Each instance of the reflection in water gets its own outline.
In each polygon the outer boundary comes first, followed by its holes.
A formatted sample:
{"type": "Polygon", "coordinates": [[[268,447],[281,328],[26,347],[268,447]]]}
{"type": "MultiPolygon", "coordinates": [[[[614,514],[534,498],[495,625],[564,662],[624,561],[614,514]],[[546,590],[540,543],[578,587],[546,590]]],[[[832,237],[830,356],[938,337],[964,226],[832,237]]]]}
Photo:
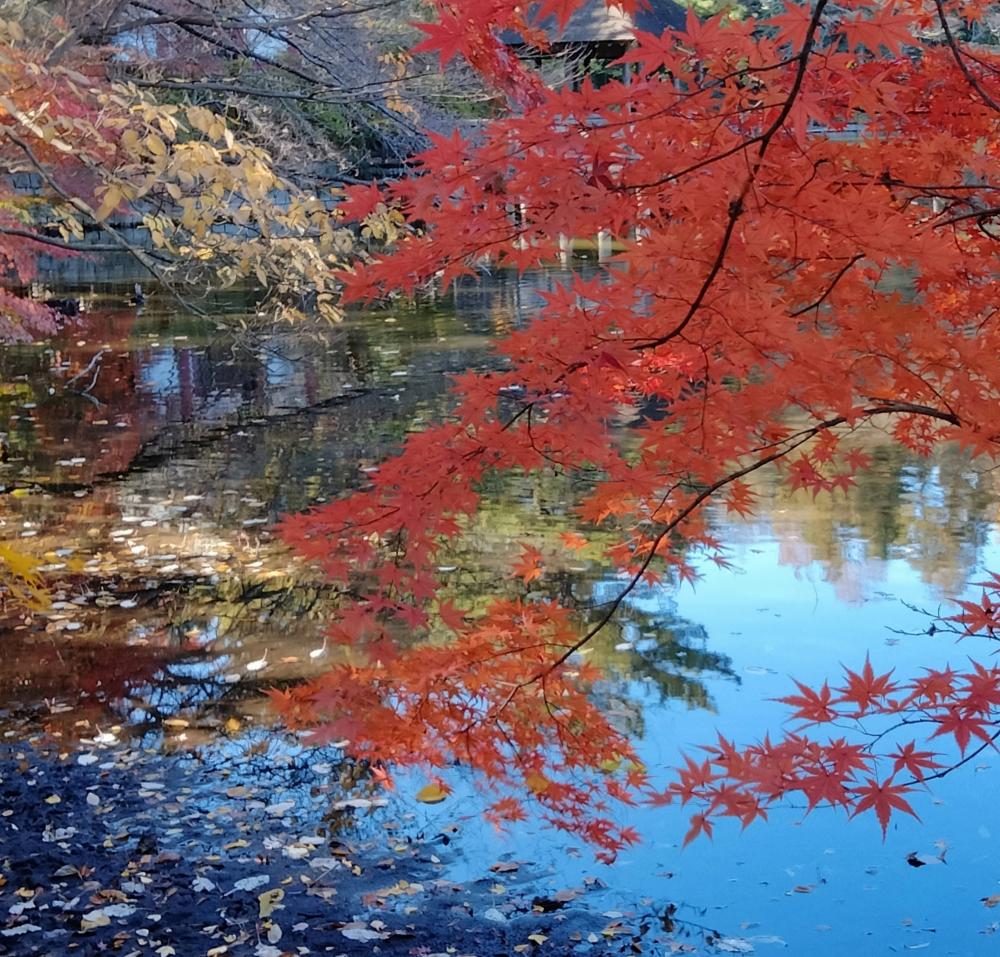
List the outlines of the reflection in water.
{"type": "MultiPolygon", "coordinates": [[[[561,275],[555,271],[518,278],[505,273],[466,284],[434,304],[354,317],[335,330],[246,342],[228,339],[211,323],[181,318],[150,306],[140,312],[111,305],[124,297],[112,291],[50,345],[10,347],[0,353],[0,413],[8,422],[10,454],[0,474],[7,491],[2,517],[4,541],[37,557],[52,588],[53,608],[18,625],[18,645],[6,659],[19,681],[7,683],[7,703],[77,695],[103,649],[124,646],[136,650],[135,682],[146,686],[151,659],[232,655],[235,670],[270,646],[282,647],[267,675],[288,681],[325,663],[308,655],[321,644],[322,590],[304,569],[291,569],[267,530],[274,519],[352,487],[409,432],[447,410],[447,375],[488,361],[487,337],[522,324],[561,275]],[[42,661],[67,661],[84,647],[95,663],[74,660],[64,670],[78,676],[59,693],[52,669],[32,666],[42,661]],[[294,582],[309,592],[280,610],[282,590],[294,582]],[[184,636],[193,629],[203,636],[195,650],[184,636]]],[[[735,548],[775,538],[781,562],[809,572],[818,562],[843,601],[864,601],[883,588],[889,563],[902,558],[942,595],[958,591],[969,577],[990,530],[995,489],[992,473],[976,474],[956,450],[918,461],[871,428],[857,439],[874,461],[848,495],[812,499],[780,489],[774,476],[764,477],[759,515],[742,526],[726,526],[735,548]]],[[[566,507],[582,489],[578,475],[493,481],[467,551],[455,557],[457,594],[473,613],[492,587],[493,569],[507,558],[510,541],[534,538],[553,557],[546,585],[553,595],[600,603],[613,588],[596,553],[579,566],[560,567],[558,535],[575,524],[566,507]]],[[[730,673],[699,625],[677,620],[660,592],[629,603],[627,614],[589,653],[608,673],[652,683],[662,696],[709,708],[712,700],[697,675],[730,673]]],[[[121,696],[130,658],[112,655],[117,676],[100,679],[106,702],[121,696]]],[[[253,307],[236,295],[217,303],[219,313],[253,307]]],[[[163,685],[177,682],[164,671],[163,685]]]]}
{"type": "Polygon", "coordinates": [[[779,484],[777,474],[763,475],[755,486],[762,496],[760,513],[743,527],[731,529],[738,543],[773,538],[779,542],[781,562],[799,568],[819,562],[843,602],[867,601],[885,580],[887,563],[903,558],[940,597],[961,592],[972,575],[987,542],[995,515],[996,480],[992,471],[980,471],[955,447],[945,448],[928,460],[919,458],[894,445],[878,430],[871,428],[857,434],[855,443],[871,455],[871,468],[858,474],[856,487],[848,493],[814,499],[806,492],[791,493],[779,484]]]}
{"type": "MultiPolygon", "coordinates": [[[[140,314],[100,300],[55,343],[0,350],[0,412],[7,424],[9,456],[0,469],[2,542],[38,559],[53,604],[31,613],[6,605],[5,655],[0,663],[0,709],[20,734],[39,727],[81,738],[111,724],[131,725],[147,744],[193,750],[217,737],[228,721],[269,720],[261,693],[319,672],[340,659],[323,638],[330,597],[310,570],[293,564],[268,531],[278,517],[353,488],[412,430],[446,413],[448,374],[491,362],[487,338],[523,324],[558,272],[521,278],[501,274],[464,285],[433,304],[353,317],[335,330],[242,343],[226,338],[210,323],[187,320],[149,306],[140,314]],[[179,716],[187,722],[182,740],[163,723],[179,716]]],[[[885,623],[849,617],[892,593],[929,603],[962,590],[993,543],[996,491],[994,473],[976,471],[956,449],[917,460],[872,428],[856,439],[874,460],[849,494],[817,499],[789,494],[770,476],[760,476],[759,512],[744,523],[714,512],[713,519],[743,575],[710,570],[694,594],[668,585],[636,593],[583,657],[604,674],[593,693],[620,729],[663,760],[760,710],[754,702],[787,692],[772,674],[801,673],[824,653],[847,657],[810,636],[813,631],[833,641],[885,623]],[[814,605],[830,618],[827,631],[811,617],[814,605]],[[806,595],[804,616],[787,595],[806,595]]],[[[447,580],[451,598],[474,614],[498,591],[497,574],[518,542],[530,541],[546,555],[546,574],[532,598],[557,597],[599,609],[620,585],[602,562],[600,535],[584,554],[566,556],[558,535],[576,526],[569,504],[580,495],[582,477],[513,477],[488,483],[485,502],[447,580]]],[[[235,297],[218,305],[237,314],[247,305],[235,297]]],[[[674,869],[642,857],[650,873],[674,869]]],[[[715,881],[707,863],[702,883],[715,881]]]]}

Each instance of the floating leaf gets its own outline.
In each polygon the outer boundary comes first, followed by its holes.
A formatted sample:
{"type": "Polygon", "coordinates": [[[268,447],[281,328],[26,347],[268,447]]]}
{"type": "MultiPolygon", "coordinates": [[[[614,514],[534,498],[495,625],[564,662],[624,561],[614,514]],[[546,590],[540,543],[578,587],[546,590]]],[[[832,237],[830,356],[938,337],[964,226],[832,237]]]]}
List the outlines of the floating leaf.
{"type": "Polygon", "coordinates": [[[446,799],[451,791],[437,782],[432,782],[419,790],[415,795],[416,800],[428,804],[435,804],[440,803],[446,799]]]}
{"type": "Polygon", "coordinates": [[[259,917],[263,919],[270,917],[274,910],[280,906],[286,892],[278,887],[264,892],[258,895],[259,907],[259,917]]]}
{"type": "Polygon", "coordinates": [[[528,788],[536,795],[543,793],[548,789],[551,783],[545,776],[537,772],[531,771],[525,777],[525,782],[528,788]]]}
{"type": "Polygon", "coordinates": [[[234,889],[244,891],[251,891],[262,885],[269,883],[270,879],[269,875],[255,875],[257,876],[248,877],[235,882],[234,889]]]}

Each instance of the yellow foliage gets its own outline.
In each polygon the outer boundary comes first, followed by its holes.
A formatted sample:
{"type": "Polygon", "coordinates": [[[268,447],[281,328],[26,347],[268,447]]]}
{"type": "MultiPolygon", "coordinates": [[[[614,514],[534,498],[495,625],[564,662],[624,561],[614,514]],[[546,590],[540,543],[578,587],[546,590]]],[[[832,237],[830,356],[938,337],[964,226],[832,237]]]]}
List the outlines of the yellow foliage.
{"type": "Polygon", "coordinates": [[[8,545],[0,544],[0,585],[19,602],[33,608],[43,608],[48,606],[50,602],[49,596],[42,579],[37,570],[44,562],[33,556],[19,551],[8,545]]]}
{"type": "MultiPolygon", "coordinates": [[[[306,194],[277,175],[267,151],[239,139],[223,116],[205,107],[162,104],[132,83],[113,84],[100,78],[84,47],[76,51],[82,72],[75,71],[69,57],[50,66],[42,52],[30,49],[17,25],[0,21],[0,108],[7,137],[0,141],[0,161],[7,169],[36,171],[63,200],[51,222],[65,238],[81,236],[86,218],[107,225],[121,211],[145,222],[154,245],[177,260],[165,272],[202,285],[227,286],[252,277],[268,289],[268,301],[282,317],[295,318],[296,310],[289,305],[311,291],[321,303],[320,314],[336,320],[334,272],[352,247],[352,233],[334,225],[330,198],[306,194]],[[66,183],[92,182],[95,174],[101,184],[89,195],[70,193],[66,183]]],[[[32,217],[32,197],[9,196],[0,189],[0,205],[10,201],[27,225],[41,225],[32,217]]],[[[371,225],[375,236],[392,239],[400,226],[388,213],[371,225]]]]}

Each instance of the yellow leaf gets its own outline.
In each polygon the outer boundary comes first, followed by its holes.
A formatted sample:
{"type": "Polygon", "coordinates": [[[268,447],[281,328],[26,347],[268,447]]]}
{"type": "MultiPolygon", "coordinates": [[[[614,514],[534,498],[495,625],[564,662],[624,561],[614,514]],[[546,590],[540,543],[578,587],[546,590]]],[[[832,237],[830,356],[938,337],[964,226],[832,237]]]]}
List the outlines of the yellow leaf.
{"type": "Polygon", "coordinates": [[[186,114],[188,121],[192,128],[200,132],[206,132],[213,120],[213,116],[210,111],[203,107],[197,106],[192,106],[187,109],[186,114]]]}
{"type": "Polygon", "coordinates": [[[52,805],[61,803],[61,798],[57,795],[51,795],[45,799],[45,803],[52,805]]]}
{"type": "Polygon", "coordinates": [[[166,147],[162,139],[156,133],[151,133],[145,137],[144,141],[146,148],[155,156],[164,157],[167,151],[166,147]]]}
{"type": "Polygon", "coordinates": [[[238,719],[231,717],[225,722],[225,730],[230,733],[237,733],[241,728],[241,723],[238,719]]]}
{"type": "Polygon", "coordinates": [[[535,944],[540,945],[545,942],[548,938],[544,935],[540,933],[535,933],[529,935],[527,939],[535,944]]]}
{"type": "Polygon", "coordinates": [[[416,800],[428,804],[435,804],[444,801],[450,792],[449,790],[436,781],[427,785],[418,791],[415,796],[416,800]]]}
{"type": "Polygon", "coordinates": [[[121,145],[127,150],[134,153],[137,149],[141,140],[135,130],[131,129],[125,129],[121,135],[121,145]]]}
{"type": "Polygon", "coordinates": [[[261,919],[270,917],[273,911],[279,906],[285,895],[285,891],[279,888],[275,888],[264,892],[258,895],[259,907],[259,915],[261,919]]]}
{"type": "Polygon", "coordinates": [[[116,210],[123,200],[123,195],[119,188],[115,186],[109,186],[98,209],[96,210],[95,215],[98,220],[102,220],[106,219],[116,210]]]}
{"type": "Polygon", "coordinates": [[[532,792],[537,795],[543,793],[549,786],[551,782],[543,775],[537,772],[531,771],[525,777],[525,783],[532,792]]]}

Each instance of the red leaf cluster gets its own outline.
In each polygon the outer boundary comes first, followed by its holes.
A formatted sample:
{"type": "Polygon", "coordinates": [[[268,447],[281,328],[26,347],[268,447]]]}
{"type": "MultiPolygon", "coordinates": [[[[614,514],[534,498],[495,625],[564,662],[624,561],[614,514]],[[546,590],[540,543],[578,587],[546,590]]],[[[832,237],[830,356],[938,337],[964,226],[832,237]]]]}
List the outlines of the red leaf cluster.
{"type": "MultiPolygon", "coordinates": [[[[767,23],[688,18],[686,30],[639,38],[626,58],[630,81],[546,90],[498,39],[504,29],[533,30],[514,0],[441,1],[424,48],[464,58],[523,107],[479,131],[476,141],[439,140],[420,158],[421,174],[388,187],[383,199],[421,226],[351,277],[348,294],[360,300],[413,291],[435,277],[446,285],[483,264],[520,269],[549,263],[565,238],[609,234],[617,244],[614,269],[556,285],[532,321],[498,341],[499,368],[457,378],[452,417],[408,441],[363,490],[284,522],[286,540],[343,586],[346,606],[339,628],[356,645],[404,631],[417,642],[397,656],[334,673],[287,696],[286,712],[385,760],[462,761],[496,782],[590,771],[603,786],[558,784],[527,795],[548,805],[557,820],[612,848],[624,839],[606,824],[605,800],[628,795],[627,782],[598,770],[628,748],[587,694],[594,676],[569,677],[574,656],[641,582],[691,579],[696,555],[724,560],[705,513],[715,499],[744,515],[753,507],[752,473],[771,465],[782,469],[788,487],[817,495],[846,490],[869,459],[851,443],[857,428],[876,421],[908,448],[924,455],[946,440],[996,455],[1000,340],[995,284],[1000,194],[1000,73],[995,55],[966,52],[945,21],[947,43],[922,40],[944,9],[918,0],[791,4],[767,23]],[[555,602],[497,600],[459,626],[435,612],[441,551],[461,539],[478,507],[482,486],[494,473],[564,471],[581,478],[577,517],[616,541],[604,555],[623,575],[622,592],[597,622],[555,602]]],[[[881,720],[896,730],[876,739],[793,735],[744,749],[720,741],[660,797],[699,804],[689,837],[709,832],[720,815],[748,823],[788,796],[876,815],[884,828],[915,785],[935,773],[937,757],[904,734],[920,714],[920,729],[969,753],[993,735],[996,682],[993,670],[932,671],[908,682],[866,665],[838,685],[800,686],[786,701],[806,726],[881,720]]],[[[961,605],[960,625],[992,636],[997,617],[993,603],[961,605]]],[[[514,569],[529,589],[545,582],[537,556],[526,551],[514,569]]],[[[972,0],[961,11],[970,22],[988,11],[988,2],[972,0]]],[[[561,1],[544,7],[562,20],[577,4],[561,1]]],[[[374,200],[352,195],[360,214],[374,200]]]]}

